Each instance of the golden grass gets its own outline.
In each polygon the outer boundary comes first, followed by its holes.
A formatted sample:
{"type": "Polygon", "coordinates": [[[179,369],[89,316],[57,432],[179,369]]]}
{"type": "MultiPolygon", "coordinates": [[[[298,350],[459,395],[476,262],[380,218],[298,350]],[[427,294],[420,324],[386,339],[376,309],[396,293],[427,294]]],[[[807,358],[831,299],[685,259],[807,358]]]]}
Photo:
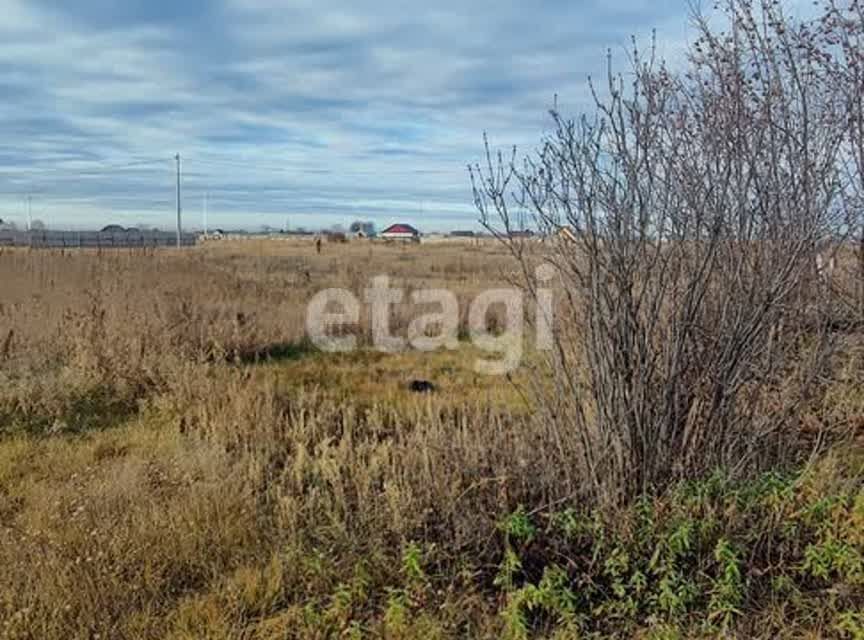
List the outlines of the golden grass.
{"type": "Polygon", "coordinates": [[[407,407],[427,401],[427,396],[411,392],[408,387],[409,381],[426,380],[433,382],[440,404],[454,408],[468,404],[474,404],[517,412],[530,410],[530,403],[524,392],[524,371],[514,373],[509,379],[477,373],[475,365],[478,360],[493,357],[487,353],[463,342],[458,349],[427,352],[410,351],[392,354],[370,350],[341,354],[319,354],[300,358],[295,361],[264,364],[260,370],[260,375],[274,378],[279,385],[287,389],[317,390],[336,398],[364,405],[375,404],[400,407],[407,407]]]}
{"type": "MultiPolygon", "coordinates": [[[[196,616],[190,595],[216,587],[225,579],[248,582],[284,548],[297,548],[313,530],[341,543],[373,523],[384,533],[416,529],[441,490],[455,499],[483,476],[471,467],[492,462],[478,458],[463,467],[461,482],[442,468],[433,476],[433,460],[462,449],[447,464],[453,467],[493,426],[483,407],[520,410],[512,385],[473,375],[471,348],[431,354],[409,353],[390,356],[369,351],[343,355],[316,354],[303,348],[303,302],[321,287],[346,286],[361,294],[371,276],[388,272],[401,286],[448,286],[465,295],[497,281],[504,258],[493,249],[467,256],[457,247],[426,247],[420,254],[402,247],[347,245],[316,255],[312,243],[223,243],[185,252],[1,252],[4,287],[0,313],[4,335],[11,335],[0,379],[0,482],[0,566],[0,637],[163,637],[175,626],[177,638],[196,616]],[[407,381],[416,377],[434,380],[442,391],[430,398],[406,392],[407,381]],[[473,411],[484,427],[455,440],[452,427],[466,429],[473,411]],[[357,432],[349,441],[341,430],[351,425],[357,432]],[[258,353],[258,364],[235,361],[258,353]]],[[[185,637],[234,637],[211,610],[212,621],[185,637]]]]}

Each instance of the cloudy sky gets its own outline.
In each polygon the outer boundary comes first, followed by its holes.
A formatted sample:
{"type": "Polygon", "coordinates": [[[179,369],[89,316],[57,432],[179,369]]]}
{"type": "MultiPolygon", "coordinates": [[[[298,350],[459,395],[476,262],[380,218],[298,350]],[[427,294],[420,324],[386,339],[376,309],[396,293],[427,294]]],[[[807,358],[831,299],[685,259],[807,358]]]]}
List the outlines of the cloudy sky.
{"type": "Polygon", "coordinates": [[[79,228],[114,223],[171,227],[174,203],[174,153],[183,154],[185,224],[200,228],[204,195],[209,193],[210,225],[256,229],[262,225],[322,227],[365,217],[381,226],[400,220],[415,222],[424,230],[472,227],[476,216],[471,206],[466,164],[480,158],[484,129],[495,144],[529,149],[539,141],[554,93],[565,111],[578,112],[587,105],[587,77],[602,72],[606,47],[623,59],[630,34],[646,39],[656,27],[664,56],[680,56],[688,34],[687,0],[549,0],[537,3],[502,0],[435,0],[424,3],[351,0],[0,0],[0,216],[24,224],[27,195],[32,194],[32,214],[54,228],[79,228]]]}

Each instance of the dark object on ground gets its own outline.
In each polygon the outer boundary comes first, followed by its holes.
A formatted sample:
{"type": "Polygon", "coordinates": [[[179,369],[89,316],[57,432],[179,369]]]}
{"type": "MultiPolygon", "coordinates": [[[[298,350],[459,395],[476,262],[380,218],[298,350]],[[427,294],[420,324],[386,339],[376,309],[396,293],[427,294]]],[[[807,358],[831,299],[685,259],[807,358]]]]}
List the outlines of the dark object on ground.
{"type": "Polygon", "coordinates": [[[424,380],[412,380],[408,386],[409,391],[416,393],[432,393],[436,391],[436,386],[431,382],[424,380]]]}

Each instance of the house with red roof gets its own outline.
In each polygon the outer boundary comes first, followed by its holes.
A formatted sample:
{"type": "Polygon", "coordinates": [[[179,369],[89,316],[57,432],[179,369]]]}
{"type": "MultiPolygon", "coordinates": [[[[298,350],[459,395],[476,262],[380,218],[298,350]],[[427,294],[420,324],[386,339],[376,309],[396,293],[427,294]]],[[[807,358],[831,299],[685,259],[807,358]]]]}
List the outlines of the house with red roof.
{"type": "Polygon", "coordinates": [[[392,225],[383,231],[380,235],[383,239],[396,240],[419,241],[420,237],[420,232],[415,228],[408,224],[401,223],[392,225]]]}

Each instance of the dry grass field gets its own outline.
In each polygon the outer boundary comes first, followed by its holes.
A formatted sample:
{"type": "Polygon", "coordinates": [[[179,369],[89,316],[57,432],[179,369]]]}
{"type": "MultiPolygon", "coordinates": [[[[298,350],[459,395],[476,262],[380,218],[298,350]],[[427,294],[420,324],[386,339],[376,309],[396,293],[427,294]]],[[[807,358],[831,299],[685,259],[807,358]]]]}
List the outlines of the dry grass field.
{"type": "MultiPolygon", "coordinates": [[[[476,348],[464,340],[456,350],[384,354],[366,347],[349,354],[319,353],[304,336],[305,302],[325,287],[344,287],[360,293],[373,276],[386,274],[407,290],[445,286],[465,302],[484,289],[505,286],[517,266],[497,244],[394,246],[364,242],[325,246],[319,256],[311,242],[214,242],[185,252],[0,251],[0,639],[95,639],[473,638],[694,637],[864,637],[864,456],[858,439],[864,419],[864,339],[851,332],[800,417],[801,447],[789,466],[741,482],[727,478],[721,469],[613,510],[580,501],[579,482],[567,445],[537,414],[525,389],[537,370],[528,364],[506,378],[475,373],[476,348]],[[415,378],[432,380],[439,389],[433,394],[410,394],[406,383],[415,378]]],[[[404,330],[406,319],[397,307],[393,326],[404,330]]]]}

